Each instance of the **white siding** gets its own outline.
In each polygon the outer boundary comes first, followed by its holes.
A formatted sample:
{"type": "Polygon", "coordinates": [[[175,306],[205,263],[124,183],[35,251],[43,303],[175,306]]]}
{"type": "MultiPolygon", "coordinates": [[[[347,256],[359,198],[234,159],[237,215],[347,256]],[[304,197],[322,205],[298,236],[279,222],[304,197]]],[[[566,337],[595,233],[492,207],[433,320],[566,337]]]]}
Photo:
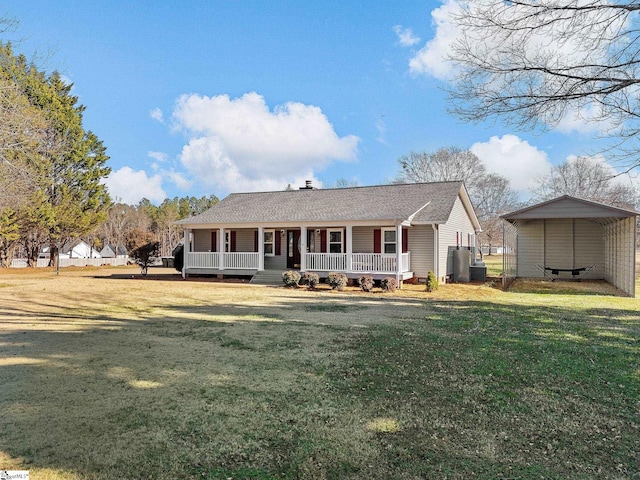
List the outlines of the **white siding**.
{"type": "Polygon", "coordinates": [[[451,246],[456,246],[456,234],[459,230],[463,233],[462,238],[462,246],[468,247],[468,234],[474,234],[475,230],[472,221],[459,196],[458,195],[449,218],[446,224],[439,226],[439,242],[438,247],[439,253],[438,257],[439,265],[438,269],[439,271],[440,280],[444,280],[445,275],[452,273],[447,271],[448,248],[451,246]]]}
{"type": "Polygon", "coordinates": [[[410,253],[410,270],[414,272],[414,276],[419,277],[426,277],[429,271],[434,271],[434,232],[431,225],[417,225],[407,230],[408,240],[408,249],[410,253]]]}
{"type": "Polygon", "coordinates": [[[536,267],[536,265],[544,266],[544,220],[535,220],[537,221],[524,222],[518,226],[517,243],[517,252],[518,256],[517,263],[517,277],[543,277],[543,274],[536,267]]]}

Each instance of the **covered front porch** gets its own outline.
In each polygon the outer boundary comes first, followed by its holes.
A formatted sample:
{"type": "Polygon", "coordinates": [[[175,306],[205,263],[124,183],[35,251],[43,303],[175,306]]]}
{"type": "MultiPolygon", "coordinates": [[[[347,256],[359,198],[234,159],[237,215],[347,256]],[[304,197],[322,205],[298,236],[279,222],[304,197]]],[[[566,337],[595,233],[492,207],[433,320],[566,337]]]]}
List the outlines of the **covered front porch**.
{"type": "Polygon", "coordinates": [[[186,229],[183,277],[192,274],[210,274],[231,276],[235,275],[250,276],[265,270],[277,271],[296,270],[303,272],[310,271],[325,277],[329,272],[345,273],[350,278],[370,274],[375,277],[394,276],[400,281],[413,277],[411,269],[411,255],[407,247],[407,230],[401,225],[387,227],[374,225],[364,226],[345,225],[333,227],[325,226],[274,227],[236,228],[186,229]]]}

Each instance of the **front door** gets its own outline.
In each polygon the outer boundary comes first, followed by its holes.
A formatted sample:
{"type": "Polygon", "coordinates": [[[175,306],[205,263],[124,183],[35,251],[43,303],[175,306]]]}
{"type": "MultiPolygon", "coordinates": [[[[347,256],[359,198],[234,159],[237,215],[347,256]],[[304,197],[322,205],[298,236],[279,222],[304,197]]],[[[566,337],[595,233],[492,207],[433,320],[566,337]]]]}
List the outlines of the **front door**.
{"type": "Polygon", "coordinates": [[[300,238],[301,234],[299,230],[288,230],[287,233],[287,268],[292,269],[299,269],[301,257],[299,248],[300,244],[300,238]]]}

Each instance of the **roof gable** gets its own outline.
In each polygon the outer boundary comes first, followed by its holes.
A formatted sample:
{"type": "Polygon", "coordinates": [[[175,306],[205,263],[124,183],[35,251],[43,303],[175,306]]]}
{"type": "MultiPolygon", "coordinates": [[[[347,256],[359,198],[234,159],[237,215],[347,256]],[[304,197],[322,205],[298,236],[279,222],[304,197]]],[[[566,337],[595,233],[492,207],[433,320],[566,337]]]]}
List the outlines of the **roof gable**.
{"type": "Polygon", "coordinates": [[[431,223],[442,224],[447,223],[457,197],[463,193],[467,199],[462,181],[413,184],[402,184],[334,189],[307,189],[286,191],[231,194],[202,214],[177,222],[186,226],[194,226],[206,224],[260,224],[293,222],[408,221],[415,223],[431,223]]]}
{"type": "Polygon", "coordinates": [[[502,216],[505,220],[530,219],[561,218],[625,218],[638,215],[638,213],[632,210],[628,210],[570,196],[566,195],[525,208],[502,216]]]}

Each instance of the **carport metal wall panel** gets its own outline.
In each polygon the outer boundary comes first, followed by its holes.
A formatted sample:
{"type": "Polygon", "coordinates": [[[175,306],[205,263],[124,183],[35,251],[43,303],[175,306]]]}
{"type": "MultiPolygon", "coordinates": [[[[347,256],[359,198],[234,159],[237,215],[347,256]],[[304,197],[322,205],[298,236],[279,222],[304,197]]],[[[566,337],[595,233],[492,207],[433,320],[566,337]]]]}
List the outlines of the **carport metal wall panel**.
{"type": "Polygon", "coordinates": [[[518,224],[517,247],[517,277],[543,277],[542,273],[535,266],[544,264],[544,220],[535,220],[533,221],[523,221],[518,224]]]}
{"type": "Polygon", "coordinates": [[[574,261],[574,242],[573,219],[546,219],[544,222],[544,250],[545,252],[543,265],[548,267],[566,269],[571,268],[575,268],[574,261]]]}
{"type": "Polygon", "coordinates": [[[602,225],[589,221],[581,219],[575,219],[574,224],[574,268],[588,267],[595,264],[596,266],[589,274],[586,279],[604,279],[605,263],[604,229],[602,225]]]}
{"type": "Polygon", "coordinates": [[[605,279],[610,283],[618,288],[630,296],[635,297],[635,264],[636,246],[635,242],[636,220],[634,216],[628,218],[619,220],[605,226],[605,279]]]}

